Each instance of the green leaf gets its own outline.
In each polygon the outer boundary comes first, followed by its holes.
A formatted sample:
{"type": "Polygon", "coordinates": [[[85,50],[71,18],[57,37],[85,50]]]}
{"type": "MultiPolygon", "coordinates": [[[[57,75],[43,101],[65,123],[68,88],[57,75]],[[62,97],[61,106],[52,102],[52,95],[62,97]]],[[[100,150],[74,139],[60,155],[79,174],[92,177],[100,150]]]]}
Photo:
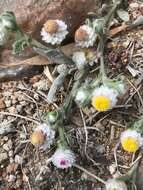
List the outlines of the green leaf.
{"type": "Polygon", "coordinates": [[[23,52],[25,48],[30,46],[31,45],[31,41],[32,41],[30,37],[24,36],[23,37],[14,42],[12,46],[13,48],[13,54],[18,54],[22,53],[22,50],[23,52]]]}

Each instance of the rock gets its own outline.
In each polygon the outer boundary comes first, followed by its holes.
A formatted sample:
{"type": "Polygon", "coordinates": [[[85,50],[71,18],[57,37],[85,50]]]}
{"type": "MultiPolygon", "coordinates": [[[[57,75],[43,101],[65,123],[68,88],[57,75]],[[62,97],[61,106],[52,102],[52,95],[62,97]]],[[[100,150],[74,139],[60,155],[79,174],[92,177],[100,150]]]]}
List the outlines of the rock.
{"type": "Polygon", "coordinates": [[[4,97],[11,97],[12,93],[13,92],[8,91],[4,91],[3,94],[4,97]]]}
{"type": "Polygon", "coordinates": [[[40,31],[42,26],[46,21],[48,19],[60,19],[64,20],[67,24],[68,26],[69,36],[71,36],[79,26],[85,19],[87,15],[87,13],[93,11],[94,9],[98,10],[97,4],[98,5],[100,5],[101,1],[102,0],[51,0],[42,0],[44,1],[38,0],[29,0],[25,1],[21,0],[1,0],[0,3],[0,13],[1,13],[6,10],[13,11],[15,14],[18,22],[24,31],[28,33],[34,35],[32,36],[40,38],[40,31]]]}
{"type": "Polygon", "coordinates": [[[21,105],[17,105],[16,108],[16,112],[19,113],[22,111],[23,106],[21,105]]]}
{"type": "Polygon", "coordinates": [[[11,100],[6,100],[5,103],[7,108],[11,106],[12,102],[11,100]]]}
{"type": "Polygon", "coordinates": [[[7,151],[9,151],[9,148],[7,143],[3,145],[3,149],[7,151]]]}
{"type": "Polygon", "coordinates": [[[7,140],[9,141],[3,145],[3,149],[7,151],[11,150],[12,148],[12,141],[11,140],[7,140]]]}
{"type": "MultiPolygon", "coordinates": [[[[14,132],[13,125],[12,123],[7,122],[3,122],[1,123],[0,124],[0,135],[5,135],[9,133],[14,132]]],[[[8,137],[4,137],[7,138],[8,141],[8,137]]],[[[6,140],[5,139],[5,141],[6,141],[6,140]]]]}
{"type": "Polygon", "coordinates": [[[9,157],[13,157],[13,151],[12,150],[8,152],[9,157]]]}
{"type": "Polygon", "coordinates": [[[18,167],[18,164],[12,163],[13,164],[9,164],[6,169],[7,173],[9,173],[9,174],[13,172],[17,172],[16,171],[18,167]]]}
{"type": "Polygon", "coordinates": [[[12,107],[10,107],[9,106],[8,111],[13,114],[18,112],[16,112],[16,109],[13,105],[12,107]]]}
{"type": "Polygon", "coordinates": [[[96,151],[101,154],[105,153],[105,146],[103,145],[99,145],[96,147],[96,151]]]}
{"type": "Polygon", "coordinates": [[[49,85],[47,79],[43,79],[45,80],[41,80],[35,83],[33,86],[35,88],[39,91],[39,90],[42,91],[40,90],[44,91],[47,91],[49,89],[49,85]]]}
{"type": "Polygon", "coordinates": [[[15,155],[15,159],[14,157],[15,163],[20,164],[22,164],[22,157],[18,155],[15,155]]]}
{"type": "Polygon", "coordinates": [[[5,100],[0,99],[0,109],[4,109],[6,106],[6,105],[4,101],[5,100]]]}
{"type": "Polygon", "coordinates": [[[1,153],[0,154],[0,164],[8,159],[8,157],[7,153],[3,152],[1,153]]]}
{"type": "Polygon", "coordinates": [[[14,182],[16,180],[16,176],[14,175],[9,175],[8,180],[8,182],[14,182]]]}

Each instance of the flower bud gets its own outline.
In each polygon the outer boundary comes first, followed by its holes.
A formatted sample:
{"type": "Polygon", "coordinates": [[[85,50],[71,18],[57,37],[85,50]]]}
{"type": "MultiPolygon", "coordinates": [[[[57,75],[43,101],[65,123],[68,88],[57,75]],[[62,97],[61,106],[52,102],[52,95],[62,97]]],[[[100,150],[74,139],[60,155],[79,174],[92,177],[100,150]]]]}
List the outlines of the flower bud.
{"type": "Polygon", "coordinates": [[[76,65],[79,70],[80,70],[84,69],[87,61],[86,58],[85,53],[81,51],[77,52],[76,51],[73,55],[72,59],[76,65]]]}
{"type": "Polygon", "coordinates": [[[79,89],[76,95],[75,100],[77,103],[78,104],[82,107],[86,106],[90,100],[90,94],[91,94],[88,89],[80,88],[82,89],[79,89]]]}
{"type": "Polygon", "coordinates": [[[48,115],[48,120],[50,124],[54,124],[57,120],[58,116],[58,112],[56,111],[51,111],[53,112],[49,112],[48,115]]]}

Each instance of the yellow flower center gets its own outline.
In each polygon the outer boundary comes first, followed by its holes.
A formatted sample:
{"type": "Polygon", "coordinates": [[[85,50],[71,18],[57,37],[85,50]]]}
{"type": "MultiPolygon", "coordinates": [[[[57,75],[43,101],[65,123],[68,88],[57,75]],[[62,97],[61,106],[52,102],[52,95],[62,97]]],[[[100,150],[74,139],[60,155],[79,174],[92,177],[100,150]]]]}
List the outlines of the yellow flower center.
{"type": "Polygon", "coordinates": [[[57,32],[58,30],[58,25],[56,21],[54,20],[48,20],[44,25],[44,30],[49,33],[52,34],[57,32]]]}
{"type": "Polygon", "coordinates": [[[136,152],[139,148],[139,144],[138,140],[132,137],[127,137],[129,138],[125,138],[124,141],[123,139],[121,143],[123,148],[123,149],[129,152],[136,152]]]}
{"type": "Polygon", "coordinates": [[[84,29],[80,28],[77,30],[76,29],[75,35],[75,39],[79,41],[86,41],[88,37],[88,35],[86,31],[84,29]]]}
{"type": "Polygon", "coordinates": [[[98,97],[93,97],[92,100],[92,106],[98,111],[105,111],[109,109],[110,109],[110,99],[108,97],[102,96],[96,96],[98,97]]]}
{"type": "Polygon", "coordinates": [[[33,132],[30,138],[31,143],[36,146],[37,145],[42,145],[43,144],[45,140],[45,136],[42,131],[36,131],[34,132],[33,132]]]}

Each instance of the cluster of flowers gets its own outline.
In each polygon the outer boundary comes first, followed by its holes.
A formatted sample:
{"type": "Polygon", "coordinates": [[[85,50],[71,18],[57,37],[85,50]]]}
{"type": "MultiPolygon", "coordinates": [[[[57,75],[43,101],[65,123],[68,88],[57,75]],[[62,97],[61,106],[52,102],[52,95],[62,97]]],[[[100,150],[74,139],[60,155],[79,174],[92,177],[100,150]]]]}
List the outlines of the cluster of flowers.
{"type": "MultiPolygon", "coordinates": [[[[108,78],[104,72],[100,72],[100,74],[97,79],[89,84],[84,85],[76,91],[75,100],[79,106],[84,107],[91,103],[91,104],[95,109],[96,111],[103,112],[110,110],[116,106],[119,97],[124,95],[126,91],[125,83],[121,80],[112,80],[108,78]]],[[[43,123],[38,125],[34,130],[32,134],[30,139],[32,144],[37,147],[44,150],[51,147],[54,144],[56,131],[58,127],[54,125],[57,121],[57,116],[51,112],[48,115],[48,122],[43,123]]],[[[47,43],[56,44],[60,44],[65,38],[68,33],[67,29],[67,25],[62,21],[57,19],[58,20],[48,20],[44,25],[41,32],[42,39],[47,43]]],[[[143,118],[140,126],[135,124],[133,127],[122,132],[120,140],[122,146],[124,150],[129,152],[134,153],[141,147],[143,146],[142,128],[143,124],[143,118]]],[[[51,156],[50,161],[57,167],[63,169],[70,167],[74,164],[75,160],[75,156],[68,146],[65,139],[60,140],[57,146],[57,148],[53,155],[51,156]]],[[[87,48],[94,45],[98,35],[96,34],[99,33],[95,30],[97,22],[96,21],[93,25],[87,24],[82,25],[75,33],[75,42],[79,47],[83,48],[87,48]]],[[[18,27],[14,16],[11,12],[6,12],[0,16],[0,45],[3,45],[8,39],[12,31],[18,31],[18,27]]],[[[109,179],[105,184],[107,190],[127,190],[127,186],[124,181],[119,180],[115,178],[116,179],[109,179]]],[[[79,70],[83,70],[88,62],[85,55],[84,51],[80,51],[74,53],[72,58],[76,65],[79,70]]]]}
{"type": "MultiPolygon", "coordinates": [[[[127,92],[127,88],[122,80],[112,80],[107,77],[105,73],[100,73],[99,77],[94,81],[89,84],[84,84],[81,88],[77,90],[75,97],[75,101],[80,107],[84,107],[90,104],[94,107],[96,111],[103,112],[110,110],[116,106],[118,99],[122,96],[127,92]]],[[[59,20],[48,20],[44,25],[41,32],[42,38],[45,42],[53,44],[60,44],[68,33],[67,26],[63,21],[59,20]]],[[[134,153],[143,145],[143,139],[140,132],[135,129],[131,129],[124,130],[121,135],[120,141],[122,146],[124,150],[129,152],[134,153]]],[[[87,48],[93,45],[97,39],[97,35],[93,27],[86,24],[80,27],[75,33],[75,39],[76,45],[82,48],[87,48]]],[[[60,146],[51,158],[52,163],[59,168],[67,168],[72,166],[75,161],[75,156],[71,150],[67,148],[60,146]]],[[[55,136],[55,132],[50,127],[44,124],[36,128],[31,138],[31,143],[36,144],[34,139],[37,138],[34,133],[38,135],[38,139],[40,137],[41,141],[37,143],[44,147],[49,147],[52,143],[55,136]]],[[[75,64],[79,70],[84,70],[88,61],[84,51],[79,51],[74,53],[72,59],[75,64]]],[[[107,190],[115,189],[118,190],[127,190],[127,186],[125,182],[118,179],[114,178],[107,180],[105,185],[107,190]]]]}
{"type": "MultiPolygon", "coordinates": [[[[42,40],[53,45],[56,44],[60,44],[65,38],[68,33],[67,29],[67,25],[62,20],[58,20],[59,19],[55,20],[48,20],[44,25],[41,32],[42,40]]],[[[83,48],[85,47],[87,48],[93,45],[96,40],[97,36],[94,30],[91,26],[85,24],[85,25],[80,26],[80,27],[75,33],[75,41],[78,47],[79,46],[83,48]]]]}
{"type": "MultiPolygon", "coordinates": [[[[119,97],[126,93],[126,89],[125,84],[120,80],[113,80],[109,79],[105,76],[101,76],[101,73],[100,75],[96,80],[91,82],[91,84],[85,85],[78,90],[76,94],[75,100],[81,107],[85,107],[86,106],[91,102],[91,104],[96,110],[101,112],[103,111],[107,111],[115,107],[117,103],[119,97]]],[[[79,69],[82,69],[86,63],[87,61],[84,52],[75,52],[73,55],[73,60],[79,69]]]]}
{"type": "MultiPolygon", "coordinates": [[[[49,148],[54,144],[55,138],[56,128],[52,127],[54,126],[54,122],[56,122],[56,118],[53,112],[49,112],[48,115],[49,121],[48,123],[49,124],[45,123],[40,124],[36,127],[31,135],[30,140],[33,145],[40,149],[45,150],[49,148]]],[[[64,169],[72,166],[75,161],[75,156],[73,152],[69,149],[67,145],[65,147],[64,143],[59,143],[57,148],[55,152],[51,157],[49,160],[58,168],[64,169]]]]}

